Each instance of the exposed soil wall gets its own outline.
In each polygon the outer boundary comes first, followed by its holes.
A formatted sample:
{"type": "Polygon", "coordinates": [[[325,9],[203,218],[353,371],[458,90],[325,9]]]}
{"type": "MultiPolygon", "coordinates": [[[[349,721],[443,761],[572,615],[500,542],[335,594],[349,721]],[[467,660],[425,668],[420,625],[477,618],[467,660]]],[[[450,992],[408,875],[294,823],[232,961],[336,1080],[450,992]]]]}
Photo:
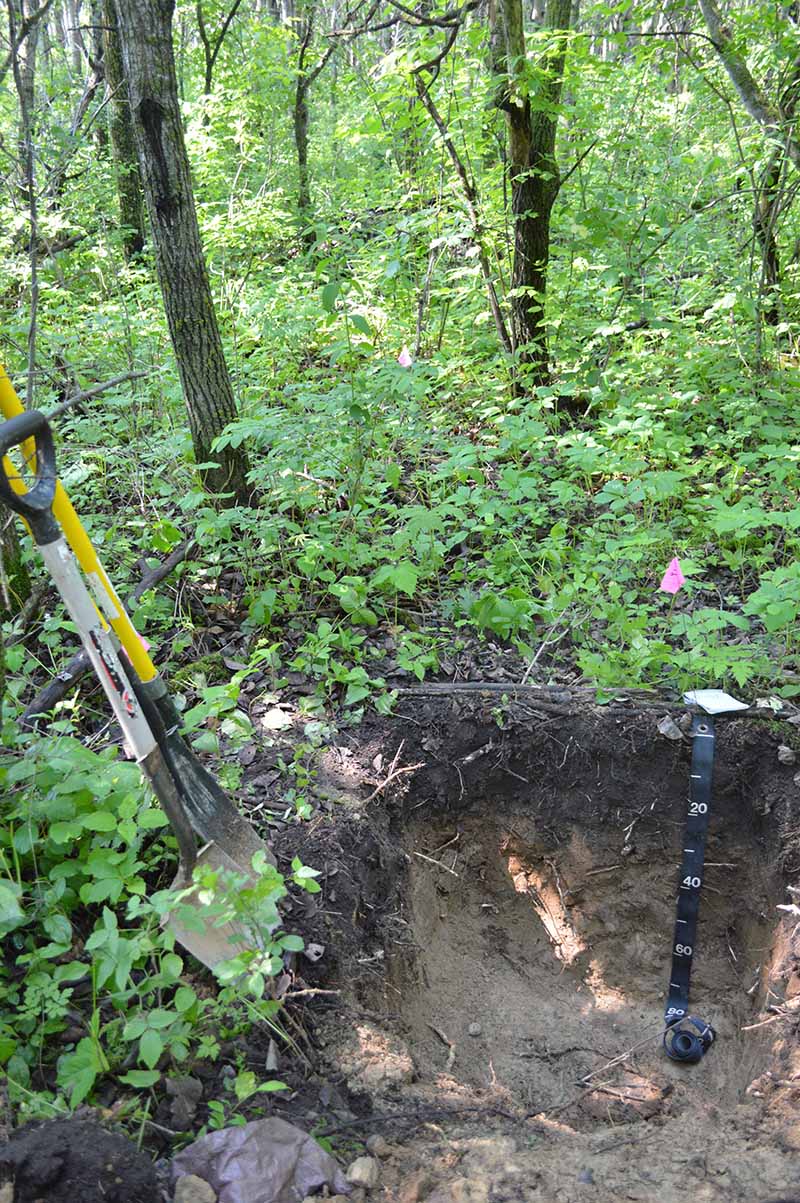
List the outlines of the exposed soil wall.
{"type": "Polygon", "coordinates": [[[670,1063],[660,1048],[691,751],[689,739],[668,740],[657,732],[659,714],[595,710],[567,717],[475,699],[426,703],[340,741],[325,756],[321,785],[340,802],[307,836],[299,854],[326,872],[326,890],[308,928],[331,951],[318,983],[342,990],[341,1002],[318,1019],[316,1032],[325,1062],[367,1121],[382,1117],[398,1141],[386,1168],[386,1199],[469,1199],[696,1198],[765,1200],[799,1188],[793,1106],[800,1066],[791,1020],[764,1009],[791,999],[799,986],[792,928],[775,909],[796,866],[795,832],[800,824],[794,769],[777,758],[787,732],[757,720],[719,719],[715,781],[690,1009],[715,1025],[719,1039],[699,1066],[670,1063]],[[407,1113],[438,1127],[409,1139],[407,1113]],[[647,1150],[644,1161],[629,1156],[636,1144],[647,1150]]]}

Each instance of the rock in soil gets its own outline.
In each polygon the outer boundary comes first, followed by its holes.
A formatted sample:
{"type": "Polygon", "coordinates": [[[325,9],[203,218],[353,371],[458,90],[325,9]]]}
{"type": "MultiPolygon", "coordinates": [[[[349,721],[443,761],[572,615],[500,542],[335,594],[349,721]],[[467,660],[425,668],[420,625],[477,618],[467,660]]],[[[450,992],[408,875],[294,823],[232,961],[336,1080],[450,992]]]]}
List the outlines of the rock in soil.
{"type": "Polygon", "coordinates": [[[64,1119],[30,1124],[12,1134],[9,1141],[0,1151],[0,1177],[15,1181],[14,1203],[99,1203],[153,1203],[159,1197],[156,1176],[151,1162],[126,1138],[107,1131],[92,1121],[64,1119]]]}
{"type": "Polygon", "coordinates": [[[408,1048],[402,1040],[369,1023],[356,1024],[353,1031],[346,1034],[346,1040],[338,1052],[342,1071],[347,1076],[348,1084],[352,1090],[363,1090],[379,1094],[411,1081],[414,1076],[414,1065],[408,1048]]]}
{"type": "Polygon", "coordinates": [[[365,1156],[356,1159],[349,1167],[346,1175],[348,1182],[357,1187],[362,1186],[368,1189],[372,1189],[378,1185],[380,1174],[380,1166],[376,1158],[365,1156]]]}
{"type": "Polygon", "coordinates": [[[174,1203],[216,1203],[217,1197],[216,1193],[209,1183],[196,1175],[190,1174],[179,1178],[175,1184],[174,1203]]]}
{"type": "Polygon", "coordinates": [[[383,1159],[389,1156],[391,1152],[391,1147],[383,1136],[377,1133],[369,1136],[366,1142],[366,1148],[368,1153],[375,1157],[383,1159]]]}

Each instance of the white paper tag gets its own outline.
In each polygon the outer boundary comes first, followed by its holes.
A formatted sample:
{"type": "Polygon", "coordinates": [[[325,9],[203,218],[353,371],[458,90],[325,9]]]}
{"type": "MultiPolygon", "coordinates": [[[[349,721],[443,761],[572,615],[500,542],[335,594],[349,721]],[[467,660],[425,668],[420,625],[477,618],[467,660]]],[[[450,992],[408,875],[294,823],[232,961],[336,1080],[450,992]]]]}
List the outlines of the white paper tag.
{"type": "Polygon", "coordinates": [[[718,714],[746,709],[749,709],[749,705],[736,699],[722,690],[716,689],[693,690],[684,694],[684,702],[697,705],[710,714],[718,714]]]}

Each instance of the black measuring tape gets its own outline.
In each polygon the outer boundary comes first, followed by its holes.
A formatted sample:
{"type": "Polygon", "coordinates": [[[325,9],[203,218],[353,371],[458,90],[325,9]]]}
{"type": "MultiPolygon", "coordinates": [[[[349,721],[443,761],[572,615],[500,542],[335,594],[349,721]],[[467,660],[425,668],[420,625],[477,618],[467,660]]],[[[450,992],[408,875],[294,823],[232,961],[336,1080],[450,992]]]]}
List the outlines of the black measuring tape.
{"type": "Polygon", "coordinates": [[[710,813],[715,744],[714,720],[707,716],[695,715],[692,721],[690,735],[693,741],[689,798],[681,864],[668,999],[665,1014],[664,1049],[671,1059],[690,1063],[699,1061],[715,1039],[714,1029],[704,1021],[688,1014],[690,978],[696,938],[697,923],[704,870],[705,846],[710,813]]]}

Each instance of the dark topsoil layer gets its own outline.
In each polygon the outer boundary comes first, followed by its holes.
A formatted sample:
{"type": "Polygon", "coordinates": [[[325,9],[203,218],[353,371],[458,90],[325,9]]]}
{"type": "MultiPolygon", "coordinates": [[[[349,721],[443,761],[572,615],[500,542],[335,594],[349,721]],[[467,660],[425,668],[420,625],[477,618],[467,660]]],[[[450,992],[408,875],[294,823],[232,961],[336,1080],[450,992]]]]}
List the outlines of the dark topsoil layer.
{"type": "Polygon", "coordinates": [[[13,1181],[15,1186],[14,1203],[117,1203],[154,1203],[160,1197],[152,1161],[124,1137],[107,1131],[94,1122],[66,1119],[38,1124],[30,1124],[13,1134],[9,1142],[0,1152],[0,1181],[13,1181]]]}

